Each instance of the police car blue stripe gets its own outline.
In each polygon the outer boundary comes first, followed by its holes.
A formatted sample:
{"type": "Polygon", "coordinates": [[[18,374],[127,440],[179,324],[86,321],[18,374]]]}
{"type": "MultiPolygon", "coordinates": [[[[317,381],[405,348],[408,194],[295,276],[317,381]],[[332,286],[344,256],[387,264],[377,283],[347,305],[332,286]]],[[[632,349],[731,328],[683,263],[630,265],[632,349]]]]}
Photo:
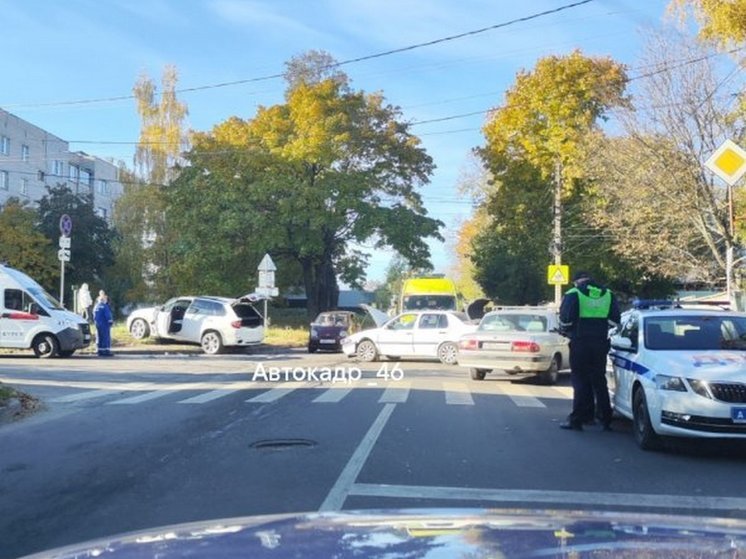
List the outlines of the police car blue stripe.
{"type": "Polygon", "coordinates": [[[626,370],[628,370],[640,375],[645,375],[650,372],[650,369],[638,363],[617,354],[610,354],[610,357],[614,365],[615,365],[626,370]]]}

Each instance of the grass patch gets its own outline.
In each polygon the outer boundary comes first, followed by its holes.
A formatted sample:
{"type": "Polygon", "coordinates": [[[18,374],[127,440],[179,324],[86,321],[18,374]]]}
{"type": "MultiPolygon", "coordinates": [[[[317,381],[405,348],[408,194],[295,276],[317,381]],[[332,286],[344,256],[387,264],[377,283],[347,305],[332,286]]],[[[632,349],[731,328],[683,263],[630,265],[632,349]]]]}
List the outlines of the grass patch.
{"type": "Polygon", "coordinates": [[[307,327],[303,328],[297,328],[270,326],[265,333],[264,343],[270,345],[275,345],[293,347],[302,347],[306,346],[308,342],[309,332],[307,327]]]}

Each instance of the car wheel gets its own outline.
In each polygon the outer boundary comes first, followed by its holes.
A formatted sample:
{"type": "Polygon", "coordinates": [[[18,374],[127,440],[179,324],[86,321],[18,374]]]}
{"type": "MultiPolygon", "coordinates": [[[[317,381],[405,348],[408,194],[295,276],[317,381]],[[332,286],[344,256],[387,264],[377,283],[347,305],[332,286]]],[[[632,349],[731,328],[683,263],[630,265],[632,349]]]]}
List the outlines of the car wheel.
{"type": "Polygon", "coordinates": [[[314,345],[309,344],[308,347],[308,353],[315,353],[318,349],[318,347],[314,345]]]}
{"type": "Polygon", "coordinates": [[[487,369],[483,369],[471,368],[470,371],[470,375],[473,380],[477,380],[479,381],[484,380],[486,375],[491,370],[487,369]]]}
{"type": "Polygon", "coordinates": [[[456,364],[458,356],[458,348],[456,344],[451,342],[445,342],[438,347],[437,355],[439,360],[444,364],[451,365],[456,364]]]}
{"type": "Polygon", "coordinates": [[[635,439],[642,450],[658,450],[662,445],[662,441],[660,436],[653,430],[650,419],[644,388],[640,387],[634,392],[633,401],[633,428],[635,439]]]}
{"type": "Polygon", "coordinates": [[[547,370],[539,373],[539,378],[542,384],[549,385],[553,385],[557,383],[559,371],[559,358],[555,355],[552,360],[551,364],[547,370]]]}
{"type": "Polygon", "coordinates": [[[129,330],[131,335],[134,339],[139,340],[143,339],[149,336],[150,333],[148,323],[143,319],[138,319],[133,320],[130,326],[129,330]]]}
{"type": "Polygon", "coordinates": [[[214,331],[207,331],[202,335],[201,342],[201,346],[203,350],[206,354],[216,354],[220,353],[223,349],[223,345],[222,340],[219,333],[214,331]]]}
{"type": "Polygon", "coordinates": [[[49,358],[56,357],[59,352],[59,345],[55,336],[51,334],[39,334],[34,340],[32,344],[32,348],[36,357],[44,359],[45,358],[49,358]]]}
{"type": "Polygon", "coordinates": [[[371,362],[376,360],[378,356],[377,348],[373,342],[369,340],[363,340],[358,344],[356,353],[358,358],[362,361],[367,362],[371,362]]]}

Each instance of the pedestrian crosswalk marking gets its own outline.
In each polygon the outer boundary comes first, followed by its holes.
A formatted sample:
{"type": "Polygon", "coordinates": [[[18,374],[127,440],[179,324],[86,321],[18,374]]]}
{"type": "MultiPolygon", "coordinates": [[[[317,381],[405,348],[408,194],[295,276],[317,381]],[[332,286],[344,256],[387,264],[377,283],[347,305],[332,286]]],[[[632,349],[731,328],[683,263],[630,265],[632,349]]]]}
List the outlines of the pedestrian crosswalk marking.
{"type": "MultiPolygon", "coordinates": [[[[299,389],[313,389],[308,398],[313,404],[329,404],[338,403],[349,397],[357,397],[371,389],[366,385],[335,385],[324,387],[306,382],[260,383],[246,381],[234,382],[210,382],[174,383],[134,382],[122,383],[106,382],[84,383],[72,381],[66,386],[62,386],[55,380],[20,379],[19,384],[35,385],[83,390],[50,398],[51,403],[68,404],[106,398],[105,404],[134,405],[176,395],[181,397],[169,399],[169,403],[192,404],[205,404],[233,394],[245,394],[252,397],[244,401],[248,403],[273,403],[299,389]]],[[[490,397],[497,396],[508,397],[516,406],[531,408],[546,408],[551,400],[572,399],[572,388],[567,386],[543,386],[509,382],[474,383],[457,379],[433,379],[421,386],[415,386],[411,380],[381,383],[374,390],[379,403],[404,403],[408,401],[413,387],[440,392],[446,405],[475,406],[473,392],[490,397]]]]}
{"type": "Polygon", "coordinates": [[[352,390],[352,388],[332,388],[327,390],[312,401],[315,403],[337,403],[349,394],[352,390]]]}
{"type": "Polygon", "coordinates": [[[124,405],[137,404],[166,396],[173,393],[171,390],[157,390],[156,391],[146,392],[142,394],[125,398],[123,399],[107,402],[107,404],[115,405],[120,404],[124,405]]]}
{"type": "Polygon", "coordinates": [[[443,382],[443,388],[445,392],[445,396],[446,404],[453,405],[474,405],[474,401],[466,383],[458,382],[443,382]]]}
{"type": "Polygon", "coordinates": [[[523,386],[515,384],[511,384],[509,391],[500,390],[507,396],[519,407],[533,407],[542,408],[547,407],[539,399],[531,395],[527,389],[523,386]]]}
{"type": "Polygon", "coordinates": [[[218,389],[199,394],[190,398],[179,401],[182,404],[200,404],[212,401],[236,392],[238,392],[238,389],[218,389]]]}
{"type": "Polygon", "coordinates": [[[279,386],[245,401],[248,403],[268,403],[276,401],[303,386],[306,386],[306,383],[292,382],[283,382],[279,386]]]}
{"type": "Polygon", "coordinates": [[[387,388],[379,399],[379,403],[403,403],[407,401],[410,391],[411,383],[398,381],[387,388]]]}

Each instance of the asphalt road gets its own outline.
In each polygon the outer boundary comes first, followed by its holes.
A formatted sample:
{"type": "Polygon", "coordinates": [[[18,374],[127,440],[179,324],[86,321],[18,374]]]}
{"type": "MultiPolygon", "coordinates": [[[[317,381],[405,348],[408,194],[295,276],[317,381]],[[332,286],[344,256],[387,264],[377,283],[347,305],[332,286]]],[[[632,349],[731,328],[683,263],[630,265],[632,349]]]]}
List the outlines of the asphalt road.
{"type": "Polygon", "coordinates": [[[580,433],[557,429],[570,407],[571,390],[564,375],[555,388],[495,375],[482,382],[471,381],[464,370],[435,363],[401,362],[401,380],[387,380],[375,374],[393,370],[394,362],[360,365],[333,354],[308,355],[298,351],[285,354],[208,356],[188,355],[118,357],[108,360],[87,356],[43,362],[30,358],[0,356],[0,380],[42,398],[46,409],[21,421],[0,426],[0,559],[5,559],[102,536],[175,523],[255,514],[383,508],[504,506],[633,510],[746,517],[745,482],[746,445],[730,443],[677,443],[662,453],[645,453],[635,446],[628,422],[619,420],[610,434],[591,427],[580,433]],[[259,364],[267,371],[272,367],[312,368],[361,366],[363,377],[349,384],[311,381],[266,382],[254,376],[259,364]]]}

